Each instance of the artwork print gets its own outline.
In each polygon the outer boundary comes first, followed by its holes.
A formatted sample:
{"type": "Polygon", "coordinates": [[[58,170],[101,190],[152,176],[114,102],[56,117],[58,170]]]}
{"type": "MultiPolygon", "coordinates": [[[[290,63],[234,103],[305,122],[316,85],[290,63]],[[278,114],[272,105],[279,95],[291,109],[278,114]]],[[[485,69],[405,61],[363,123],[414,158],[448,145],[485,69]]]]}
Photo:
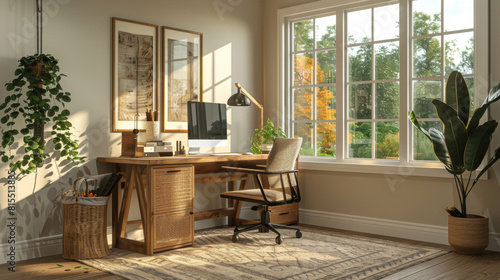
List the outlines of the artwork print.
{"type": "Polygon", "coordinates": [[[118,35],[119,39],[118,54],[118,81],[119,79],[118,92],[119,96],[118,117],[119,121],[134,121],[134,117],[138,115],[138,120],[142,121],[146,121],[146,110],[153,110],[153,87],[154,81],[153,46],[154,40],[153,36],[134,34],[121,31],[118,35]]]}
{"type": "Polygon", "coordinates": [[[202,54],[202,34],[200,33],[167,27],[162,27],[162,33],[163,37],[162,42],[162,72],[163,120],[163,130],[173,132],[187,132],[187,101],[202,101],[202,84],[201,80],[202,54]]]}
{"type": "Polygon", "coordinates": [[[113,36],[113,76],[112,78],[113,90],[112,100],[113,104],[112,116],[113,120],[113,131],[131,131],[135,128],[141,129],[145,129],[146,115],[146,111],[153,112],[158,111],[158,39],[158,26],[119,18],[112,18],[113,36]]]}

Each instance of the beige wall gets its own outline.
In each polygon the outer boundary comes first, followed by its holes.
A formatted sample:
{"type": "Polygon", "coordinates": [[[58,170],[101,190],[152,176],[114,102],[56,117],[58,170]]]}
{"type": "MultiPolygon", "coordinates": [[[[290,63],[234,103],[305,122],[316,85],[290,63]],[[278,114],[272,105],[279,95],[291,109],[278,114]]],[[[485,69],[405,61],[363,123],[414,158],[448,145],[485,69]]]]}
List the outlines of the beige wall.
{"type": "MultiPolygon", "coordinates": [[[[443,208],[449,205],[459,205],[458,200],[453,197],[454,186],[451,179],[423,177],[394,176],[371,174],[315,171],[310,170],[301,170],[301,180],[303,188],[303,201],[300,209],[322,211],[327,213],[344,214],[372,218],[422,224],[430,226],[447,226],[447,215],[443,208]]],[[[277,9],[310,2],[306,0],[273,0],[264,2],[264,35],[266,60],[264,66],[266,70],[266,101],[267,107],[266,116],[276,119],[277,99],[277,26],[277,9]]],[[[490,230],[500,234],[500,187],[496,174],[500,174],[500,164],[497,163],[488,181],[482,181],[470,195],[468,201],[469,213],[487,214],[491,218],[490,230]]],[[[496,36],[492,36],[490,44],[491,54],[491,72],[490,83],[495,84],[500,82],[500,56],[496,51],[500,46],[500,39],[496,36]]],[[[500,1],[491,1],[491,34],[498,34],[500,30],[500,19],[494,16],[500,9],[500,1]]],[[[496,120],[500,119],[500,102],[492,106],[491,114],[496,120]]],[[[493,147],[500,147],[500,130],[496,131],[493,141],[493,147]]]]}
{"type": "MultiPolygon", "coordinates": [[[[260,89],[262,82],[262,1],[192,0],[105,0],[43,0],[45,16],[43,50],[59,59],[61,72],[69,76],[62,81],[63,89],[72,93],[73,100],[68,106],[72,113],[71,120],[75,126],[75,134],[79,136],[83,154],[88,157],[88,163],[81,167],[71,168],[56,165],[53,158],[39,170],[34,193],[32,188],[36,177],[32,174],[17,183],[17,242],[49,237],[62,234],[62,208],[55,198],[70,187],[71,180],[82,175],[97,174],[95,158],[101,156],[120,155],[120,133],[111,133],[111,17],[118,17],[155,24],[202,32],[204,37],[203,48],[203,76],[204,101],[225,103],[228,97],[237,90],[233,83],[238,82],[254,93],[257,100],[262,100],[260,89]],[[219,7],[218,13],[215,6],[219,7]]],[[[19,57],[35,53],[34,26],[34,0],[1,0],[0,5],[0,47],[0,97],[6,93],[3,84],[13,79],[19,57]]],[[[230,121],[231,146],[219,150],[234,151],[250,151],[249,139],[254,128],[258,126],[258,111],[252,107],[228,109],[228,115],[241,121],[230,121]]],[[[6,183],[7,165],[0,164],[0,216],[0,225],[6,225],[7,212],[6,183]]],[[[197,190],[196,208],[202,208],[210,204],[213,188],[197,190]]],[[[185,133],[162,133],[162,139],[172,141],[181,140],[186,143],[187,137],[185,133]]],[[[0,244],[7,244],[6,227],[0,228],[0,244]]],[[[30,257],[46,254],[41,248],[30,257]]]]}

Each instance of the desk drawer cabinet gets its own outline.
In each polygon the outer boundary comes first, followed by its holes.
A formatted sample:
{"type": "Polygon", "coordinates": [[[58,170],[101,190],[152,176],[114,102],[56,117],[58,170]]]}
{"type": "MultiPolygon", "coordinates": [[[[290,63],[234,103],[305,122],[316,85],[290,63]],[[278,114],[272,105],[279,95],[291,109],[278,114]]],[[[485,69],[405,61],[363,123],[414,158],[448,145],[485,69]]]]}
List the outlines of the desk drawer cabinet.
{"type": "Polygon", "coordinates": [[[194,195],[194,166],[159,166],[153,168],[152,176],[153,182],[152,198],[153,204],[153,214],[152,216],[153,228],[152,232],[153,236],[153,249],[155,252],[185,246],[193,245],[194,241],[194,203],[193,199],[194,195]]]}
{"type": "Polygon", "coordinates": [[[271,210],[270,217],[271,223],[281,224],[285,225],[296,224],[298,223],[298,203],[290,203],[292,204],[288,204],[277,206],[270,206],[269,209],[271,210]]]}

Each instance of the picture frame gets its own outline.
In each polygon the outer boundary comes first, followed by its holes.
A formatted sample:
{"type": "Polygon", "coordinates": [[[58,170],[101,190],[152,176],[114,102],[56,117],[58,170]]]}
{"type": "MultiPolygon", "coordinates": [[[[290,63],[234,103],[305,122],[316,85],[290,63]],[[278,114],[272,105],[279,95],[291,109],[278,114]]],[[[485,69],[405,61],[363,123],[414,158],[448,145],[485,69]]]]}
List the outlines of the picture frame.
{"type": "Polygon", "coordinates": [[[203,91],[202,82],[203,52],[203,33],[163,26],[161,29],[162,39],[162,59],[161,63],[162,79],[161,85],[162,107],[161,113],[162,123],[162,131],[167,132],[187,132],[187,101],[203,101],[202,95],[203,91]]]}
{"type": "Polygon", "coordinates": [[[159,109],[158,64],[159,58],[158,53],[158,44],[159,26],[152,24],[114,17],[112,19],[112,132],[126,132],[135,129],[145,130],[147,111],[158,113],[159,109]]]}

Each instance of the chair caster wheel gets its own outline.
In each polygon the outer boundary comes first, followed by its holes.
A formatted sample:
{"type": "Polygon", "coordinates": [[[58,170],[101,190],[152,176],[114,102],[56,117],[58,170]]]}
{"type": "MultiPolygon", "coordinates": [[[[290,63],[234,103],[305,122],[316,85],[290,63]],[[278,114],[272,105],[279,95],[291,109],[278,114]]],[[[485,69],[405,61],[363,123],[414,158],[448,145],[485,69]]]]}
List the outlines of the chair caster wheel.
{"type": "Polygon", "coordinates": [[[281,236],[277,236],[276,239],[276,244],[282,244],[283,240],[282,236],[280,235],[281,236]]]}
{"type": "Polygon", "coordinates": [[[296,238],[301,238],[302,236],[302,235],[301,231],[297,231],[296,234],[296,238]]]}
{"type": "Polygon", "coordinates": [[[233,241],[231,242],[238,242],[239,238],[238,235],[235,234],[233,235],[231,240],[233,241]]]}

